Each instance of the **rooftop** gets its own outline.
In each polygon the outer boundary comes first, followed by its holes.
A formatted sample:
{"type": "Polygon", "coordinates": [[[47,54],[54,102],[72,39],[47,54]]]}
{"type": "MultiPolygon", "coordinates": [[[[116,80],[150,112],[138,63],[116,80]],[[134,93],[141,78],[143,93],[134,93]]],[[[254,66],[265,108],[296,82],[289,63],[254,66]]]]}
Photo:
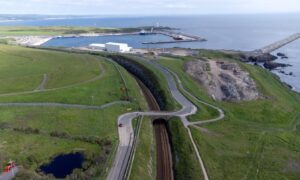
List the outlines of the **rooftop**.
{"type": "Polygon", "coordinates": [[[128,44],[124,43],[117,43],[113,42],[109,42],[105,44],[112,45],[124,45],[128,46],[128,44]]]}

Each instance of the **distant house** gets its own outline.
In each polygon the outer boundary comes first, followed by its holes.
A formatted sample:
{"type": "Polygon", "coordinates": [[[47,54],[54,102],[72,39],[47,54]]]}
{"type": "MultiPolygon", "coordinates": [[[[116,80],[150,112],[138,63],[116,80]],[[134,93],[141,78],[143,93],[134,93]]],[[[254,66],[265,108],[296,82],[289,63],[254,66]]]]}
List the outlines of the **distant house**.
{"type": "Polygon", "coordinates": [[[89,45],[91,49],[100,50],[105,50],[109,52],[127,52],[131,51],[132,48],[127,45],[129,44],[121,43],[108,42],[110,43],[102,44],[91,44],[89,45]]]}

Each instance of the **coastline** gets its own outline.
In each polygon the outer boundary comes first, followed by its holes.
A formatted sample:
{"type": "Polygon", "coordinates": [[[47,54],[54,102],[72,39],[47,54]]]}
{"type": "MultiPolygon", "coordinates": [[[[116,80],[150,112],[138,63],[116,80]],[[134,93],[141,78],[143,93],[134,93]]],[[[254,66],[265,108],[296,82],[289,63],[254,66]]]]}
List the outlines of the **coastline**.
{"type": "Polygon", "coordinates": [[[16,43],[17,44],[23,46],[40,46],[49,41],[53,39],[60,38],[73,38],[88,37],[92,37],[111,36],[118,36],[133,35],[137,35],[138,33],[139,32],[135,32],[131,33],[93,33],[75,34],[71,34],[55,36],[7,36],[2,38],[13,39],[14,39],[16,43]]]}
{"type": "MultiPolygon", "coordinates": [[[[53,39],[60,38],[70,38],[91,37],[111,36],[115,36],[137,35],[140,33],[138,32],[126,32],[122,33],[90,33],[74,34],[70,34],[54,36],[16,36],[4,37],[14,39],[16,44],[18,45],[25,46],[29,46],[36,47],[41,46],[49,41],[53,39]]],[[[168,49],[163,48],[163,52],[160,48],[155,50],[151,49],[157,52],[155,53],[161,54],[165,54],[174,55],[178,56],[191,55],[195,53],[192,49],[180,48],[175,48],[176,50],[173,48],[168,49]]],[[[290,88],[293,92],[300,93],[300,90],[295,87],[290,83],[286,82],[276,71],[270,71],[270,72],[278,77],[281,82],[290,88]]],[[[242,51],[230,50],[222,50],[206,49],[209,50],[218,51],[226,53],[243,53],[242,51]]],[[[136,52],[134,49],[132,53],[138,53],[136,54],[142,53],[149,50],[145,49],[141,50],[137,49],[136,52]]],[[[74,48],[77,49],[87,51],[93,51],[87,47],[77,47],[79,48],[74,48]]],[[[201,49],[196,49],[199,50],[201,49]]]]}
{"type": "Polygon", "coordinates": [[[6,38],[10,38],[14,39],[16,44],[23,46],[40,46],[49,41],[53,39],[53,37],[47,36],[21,36],[17,37],[8,37],[6,38]]]}

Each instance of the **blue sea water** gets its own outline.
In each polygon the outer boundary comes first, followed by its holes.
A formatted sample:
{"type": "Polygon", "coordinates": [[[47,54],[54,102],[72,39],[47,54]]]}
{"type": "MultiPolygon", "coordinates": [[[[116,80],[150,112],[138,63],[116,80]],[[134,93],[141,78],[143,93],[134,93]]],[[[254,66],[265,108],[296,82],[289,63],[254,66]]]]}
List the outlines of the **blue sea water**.
{"type": "MultiPolygon", "coordinates": [[[[178,47],[195,48],[218,49],[252,50],[260,48],[294,33],[300,32],[300,14],[262,14],[258,15],[213,15],[191,16],[148,17],[110,17],[79,18],[40,20],[31,20],[11,22],[2,22],[0,25],[40,26],[82,26],[105,27],[131,27],[155,25],[158,23],[162,26],[166,26],[178,28],[183,32],[200,36],[206,38],[208,42],[198,42],[170,44],[148,45],[142,45],[143,42],[162,40],[166,40],[167,37],[159,36],[135,36],[113,37],[109,36],[101,37],[90,37],[67,39],[55,39],[45,44],[51,46],[64,46],[68,47],[77,46],[83,46],[92,43],[104,43],[109,41],[124,42],[135,48],[157,48],[178,47]]],[[[278,74],[281,79],[294,87],[296,91],[300,91],[300,39],[276,51],[286,53],[289,59],[285,60],[278,60],[278,61],[291,64],[292,66],[283,69],[288,73],[293,71],[294,76],[290,76],[279,73],[279,70],[275,70],[274,73],[278,74]]]]}
{"type": "Polygon", "coordinates": [[[148,48],[153,46],[144,44],[142,43],[146,42],[155,42],[159,40],[160,41],[169,41],[173,39],[169,37],[162,35],[148,35],[144,36],[136,35],[123,35],[121,36],[106,36],[86,37],[66,38],[56,38],[49,41],[42,45],[45,46],[50,46],[71,47],[79,47],[88,46],[89,44],[96,43],[102,43],[104,44],[108,42],[113,42],[126,43],[130,45],[130,47],[137,48],[148,48]]]}

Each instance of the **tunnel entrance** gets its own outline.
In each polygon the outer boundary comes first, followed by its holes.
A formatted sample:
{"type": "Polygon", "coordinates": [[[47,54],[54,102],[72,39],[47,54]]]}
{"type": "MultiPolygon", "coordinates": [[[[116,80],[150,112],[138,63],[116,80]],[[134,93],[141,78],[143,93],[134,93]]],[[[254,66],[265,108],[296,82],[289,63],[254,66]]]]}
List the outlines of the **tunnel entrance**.
{"type": "MultiPolygon", "coordinates": [[[[156,179],[159,180],[172,180],[173,178],[172,159],[172,155],[169,138],[167,128],[166,120],[162,119],[154,119],[153,122],[153,126],[155,134],[156,146],[157,158],[156,156],[157,162],[156,168],[157,170],[157,174],[156,179]]],[[[143,82],[136,77],[135,78],[141,88],[146,99],[150,110],[153,111],[160,111],[160,108],[155,98],[149,89],[145,86],[143,82]]]]}
{"type": "MultiPolygon", "coordinates": [[[[153,126],[154,130],[157,149],[157,165],[156,167],[157,171],[157,175],[156,180],[173,180],[172,158],[172,154],[170,144],[167,128],[166,120],[162,119],[156,119],[154,118],[153,122],[153,126]]],[[[141,89],[146,100],[150,111],[161,111],[165,106],[165,102],[163,98],[164,96],[154,96],[156,88],[155,86],[149,89],[145,84],[148,84],[142,80],[146,80],[145,75],[148,75],[141,72],[144,70],[138,66],[133,66],[132,62],[126,61],[123,57],[119,57],[114,59],[128,71],[136,80],[141,89]],[[127,62],[121,62],[119,58],[127,62]],[[133,73],[135,72],[140,72],[140,73],[133,73]]]]}

